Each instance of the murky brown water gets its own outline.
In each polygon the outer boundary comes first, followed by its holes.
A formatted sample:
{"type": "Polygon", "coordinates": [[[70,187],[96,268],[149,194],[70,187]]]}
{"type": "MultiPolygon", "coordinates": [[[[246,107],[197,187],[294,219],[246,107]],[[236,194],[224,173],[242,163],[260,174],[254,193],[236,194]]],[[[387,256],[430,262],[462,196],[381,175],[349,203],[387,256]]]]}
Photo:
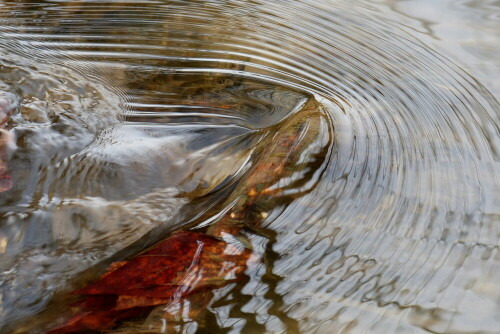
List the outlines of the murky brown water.
{"type": "MultiPolygon", "coordinates": [[[[316,105],[323,121],[316,123],[318,135],[302,152],[293,174],[284,174],[278,185],[286,190],[288,200],[274,203],[265,214],[261,227],[247,236],[255,252],[263,255],[261,264],[246,269],[246,279],[216,290],[203,321],[188,321],[178,332],[281,333],[500,333],[500,270],[499,71],[500,5],[494,1],[364,1],[356,4],[338,0],[265,1],[261,0],[185,1],[0,1],[0,98],[12,105],[14,113],[2,131],[15,135],[16,150],[0,141],[0,188],[11,189],[0,193],[0,322],[3,333],[44,333],[68,308],[66,293],[97,277],[111,261],[129,257],[177,229],[208,225],[228,209],[227,195],[245,186],[249,168],[266,159],[261,154],[282,136],[284,124],[307,103],[316,105]]],[[[156,333],[165,329],[160,319],[152,316],[134,322],[135,332],[156,333]]]]}

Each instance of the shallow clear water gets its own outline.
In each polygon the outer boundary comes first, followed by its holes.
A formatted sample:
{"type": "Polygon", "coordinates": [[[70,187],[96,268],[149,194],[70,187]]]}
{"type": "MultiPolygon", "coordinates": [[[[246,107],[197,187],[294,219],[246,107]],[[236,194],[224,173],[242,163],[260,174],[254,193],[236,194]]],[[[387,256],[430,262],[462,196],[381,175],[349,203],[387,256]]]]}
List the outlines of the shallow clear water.
{"type": "MultiPolygon", "coordinates": [[[[500,273],[499,80],[500,5],[494,1],[365,1],[355,4],[341,0],[261,1],[206,1],[45,1],[4,1],[0,3],[0,90],[17,96],[20,104],[5,128],[15,134],[17,149],[8,163],[15,187],[0,194],[0,322],[5,332],[43,332],[65,306],[62,295],[79,285],[83,277],[97,277],[108,262],[134,254],[178,228],[206,225],[226,209],[227,189],[245,184],[246,169],[262,160],[259,150],[273,142],[282,122],[298,111],[305,101],[317,101],[324,116],[318,139],[303,152],[304,160],[314,158],[314,163],[283,179],[294,199],[267,212],[263,227],[250,238],[255,251],[262,253],[265,261],[247,271],[247,279],[216,291],[205,322],[182,327],[179,332],[278,333],[500,333],[500,273]]],[[[161,332],[161,323],[152,317],[137,323],[136,331],[161,332]]]]}

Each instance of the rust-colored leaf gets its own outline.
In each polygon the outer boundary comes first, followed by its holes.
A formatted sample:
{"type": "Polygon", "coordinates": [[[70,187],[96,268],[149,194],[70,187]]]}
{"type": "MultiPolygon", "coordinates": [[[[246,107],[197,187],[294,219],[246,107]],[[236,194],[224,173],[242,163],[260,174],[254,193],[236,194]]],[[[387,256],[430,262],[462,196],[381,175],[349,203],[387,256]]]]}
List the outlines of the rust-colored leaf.
{"type": "Polygon", "coordinates": [[[117,300],[113,307],[113,310],[123,310],[132,308],[137,307],[146,307],[160,305],[169,303],[172,299],[139,296],[120,295],[117,300]]]}
{"type": "Polygon", "coordinates": [[[49,332],[52,333],[70,333],[88,330],[103,330],[113,328],[119,321],[139,314],[149,310],[154,306],[178,300],[193,292],[203,288],[220,286],[236,278],[245,268],[251,252],[240,245],[229,243],[209,235],[192,232],[178,232],[144,253],[140,254],[124,264],[112,265],[113,269],[104,274],[98,281],[73,293],[88,296],[83,300],[76,304],[77,312],[66,324],[49,332]]]}

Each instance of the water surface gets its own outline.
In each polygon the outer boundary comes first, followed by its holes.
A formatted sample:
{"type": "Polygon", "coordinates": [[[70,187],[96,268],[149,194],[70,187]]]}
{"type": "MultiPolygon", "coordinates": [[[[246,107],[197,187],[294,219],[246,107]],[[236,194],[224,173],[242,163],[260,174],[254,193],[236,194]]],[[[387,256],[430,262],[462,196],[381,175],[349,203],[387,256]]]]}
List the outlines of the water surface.
{"type": "MultiPolygon", "coordinates": [[[[80,284],[81,277],[97,277],[109,259],[129,256],[178,228],[207,225],[223,210],[227,191],[245,182],[245,171],[260,160],[259,148],[269,145],[281,125],[307,101],[315,100],[325,117],[318,140],[303,153],[315,161],[283,181],[295,198],[267,213],[263,228],[252,236],[253,248],[266,259],[257,268],[247,268],[247,279],[217,291],[205,322],[189,324],[179,332],[278,333],[498,333],[500,326],[500,243],[499,110],[499,5],[494,1],[366,1],[355,3],[339,0],[263,1],[258,0],[198,1],[4,1],[0,3],[0,89],[18,97],[19,105],[6,127],[16,136],[17,149],[9,164],[15,187],[0,194],[0,297],[0,323],[6,332],[46,332],[47,321],[66,307],[61,296],[80,284]]],[[[138,332],[161,332],[161,324],[142,320],[137,323],[138,332]]]]}

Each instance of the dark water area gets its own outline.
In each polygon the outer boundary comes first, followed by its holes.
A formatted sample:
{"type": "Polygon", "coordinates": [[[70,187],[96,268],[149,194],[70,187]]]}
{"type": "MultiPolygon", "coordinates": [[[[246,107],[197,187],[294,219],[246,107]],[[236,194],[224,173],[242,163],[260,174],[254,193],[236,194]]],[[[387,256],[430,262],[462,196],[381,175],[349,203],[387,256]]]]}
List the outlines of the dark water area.
{"type": "Polygon", "coordinates": [[[228,212],[248,212],[244,244],[261,259],[245,269],[244,278],[213,290],[201,319],[191,319],[176,304],[160,305],[143,317],[119,324],[110,333],[500,333],[500,191],[499,66],[500,5],[494,1],[404,1],[280,0],[100,1],[0,1],[0,294],[0,326],[2,333],[44,333],[65,320],[75,298],[67,293],[97,279],[111,262],[127,259],[180,229],[208,230],[228,212]],[[268,188],[281,190],[263,205],[251,206],[242,201],[256,176],[269,181],[268,188]],[[291,137],[300,139],[290,152],[294,164],[282,170],[262,168],[272,160],[288,154],[281,152],[272,158],[267,154],[291,137]],[[167,327],[165,313],[178,313],[179,325],[167,327]],[[306,130],[292,137],[299,121],[306,130]]]}

